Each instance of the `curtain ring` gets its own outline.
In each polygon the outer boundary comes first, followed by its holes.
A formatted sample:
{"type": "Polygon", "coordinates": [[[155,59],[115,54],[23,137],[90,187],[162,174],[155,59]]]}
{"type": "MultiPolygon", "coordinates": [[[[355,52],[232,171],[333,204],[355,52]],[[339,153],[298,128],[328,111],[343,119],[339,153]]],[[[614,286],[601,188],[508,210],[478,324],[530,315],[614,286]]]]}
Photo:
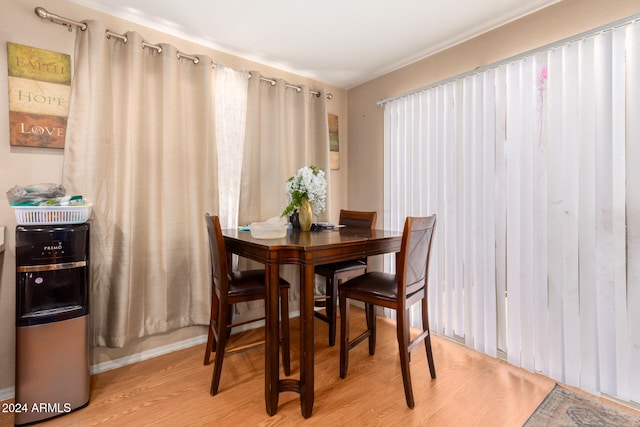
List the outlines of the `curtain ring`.
{"type": "Polygon", "coordinates": [[[109,38],[113,37],[123,41],[125,44],[129,41],[128,40],[127,36],[120,34],[112,32],[111,31],[107,29],[105,32],[105,35],[107,39],[111,39],[109,38]]]}

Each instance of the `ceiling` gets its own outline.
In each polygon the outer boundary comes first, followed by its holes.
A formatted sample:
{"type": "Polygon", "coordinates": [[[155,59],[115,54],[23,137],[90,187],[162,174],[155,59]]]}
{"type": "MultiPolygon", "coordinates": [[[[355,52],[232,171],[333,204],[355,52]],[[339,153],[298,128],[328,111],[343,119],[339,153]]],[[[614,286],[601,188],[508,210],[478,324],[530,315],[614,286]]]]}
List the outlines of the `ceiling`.
{"type": "Polygon", "coordinates": [[[538,10],[561,0],[393,0],[272,0],[70,0],[76,3],[230,54],[317,80],[344,89],[349,89],[538,10]]]}

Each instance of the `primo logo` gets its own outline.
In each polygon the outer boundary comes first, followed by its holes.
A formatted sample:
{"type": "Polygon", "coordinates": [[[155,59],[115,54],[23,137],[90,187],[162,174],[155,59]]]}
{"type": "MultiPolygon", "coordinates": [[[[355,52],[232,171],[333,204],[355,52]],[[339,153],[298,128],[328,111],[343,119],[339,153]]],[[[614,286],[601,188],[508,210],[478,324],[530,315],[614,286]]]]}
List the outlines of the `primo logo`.
{"type": "Polygon", "coordinates": [[[62,250],[62,242],[55,242],[51,245],[46,245],[42,248],[46,251],[58,250],[62,250]]]}

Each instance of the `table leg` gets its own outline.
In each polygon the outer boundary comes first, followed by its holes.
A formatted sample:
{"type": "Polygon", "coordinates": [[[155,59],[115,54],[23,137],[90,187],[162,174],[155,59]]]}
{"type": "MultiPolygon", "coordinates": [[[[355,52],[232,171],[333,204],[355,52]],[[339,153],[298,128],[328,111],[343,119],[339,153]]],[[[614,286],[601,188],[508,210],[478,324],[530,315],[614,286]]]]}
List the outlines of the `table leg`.
{"type": "Polygon", "coordinates": [[[302,335],[300,340],[301,350],[300,373],[300,389],[301,411],[304,418],[309,418],[312,414],[314,398],[314,276],[314,265],[305,265],[301,268],[300,303],[301,333],[302,335]]]}
{"type": "Polygon", "coordinates": [[[265,273],[267,292],[265,303],[265,392],[266,412],[271,416],[276,415],[279,395],[279,268],[278,264],[271,264],[267,263],[265,266],[265,273]]]}

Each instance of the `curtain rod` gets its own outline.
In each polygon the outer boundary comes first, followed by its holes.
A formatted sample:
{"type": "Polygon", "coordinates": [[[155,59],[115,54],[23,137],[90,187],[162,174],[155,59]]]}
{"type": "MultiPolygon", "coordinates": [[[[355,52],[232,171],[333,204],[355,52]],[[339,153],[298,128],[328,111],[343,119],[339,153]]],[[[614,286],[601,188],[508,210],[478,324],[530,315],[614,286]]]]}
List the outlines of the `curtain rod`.
{"type": "Polygon", "coordinates": [[[630,16],[567,38],[528,51],[484,66],[478,67],[474,69],[418,88],[404,93],[377,101],[378,106],[425,91],[454,81],[463,79],[470,76],[517,61],[523,58],[547,51],[583,39],[587,38],[596,34],[618,28],[636,21],[640,20],[640,14],[635,14],[630,16]]]}
{"type": "Polygon", "coordinates": [[[48,20],[55,23],[67,26],[69,31],[71,31],[73,26],[77,27],[82,31],[86,30],[87,26],[86,24],[66,18],[60,16],[55,14],[50,13],[42,7],[36,7],[34,11],[36,15],[42,19],[48,20]]]}
{"type": "MultiPolygon", "coordinates": [[[[66,26],[70,32],[74,26],[83,31],[87,30],[87,25],[84,23],[69,19],[49,12],[45,9],[41,7],[37,7],[33,10],[37,16],[42,19],[66,26]]],[[[200,60],[197,56],[187,54],[177,51],[177,59],[185,58],[194,62],[194,64],[198,64],[200,60]]],[[[123,43],[127,43],[128,40],[126,36],[121,34],[115,33],[107,29],[105,33],[106,38],[114,37],[123,41],[123,43]]],[[[162,46],[151,44],[144,41],[141,46],[153,49],[160,53],[162,52],[162,46]]],[[[285,82],[285,87],[293,89],[298,93],[302,91],[302,87],[286,83],[285,82]]],[[[267,82],[274,86],[278,83],[276,80],[263,77],[259,80],[267,82]]],[[[321,95],[322,92],[310,90],[310,93],[318,97],[321,95]]],[[[326,98],[330,100],[334,98],[332,93],[327,93],[326,98]]],[[[212,67],[215,68],[215,64],[212,62],[212,67]]],[[[248,78],[252,78],[250,72],[248,78]]]]}

